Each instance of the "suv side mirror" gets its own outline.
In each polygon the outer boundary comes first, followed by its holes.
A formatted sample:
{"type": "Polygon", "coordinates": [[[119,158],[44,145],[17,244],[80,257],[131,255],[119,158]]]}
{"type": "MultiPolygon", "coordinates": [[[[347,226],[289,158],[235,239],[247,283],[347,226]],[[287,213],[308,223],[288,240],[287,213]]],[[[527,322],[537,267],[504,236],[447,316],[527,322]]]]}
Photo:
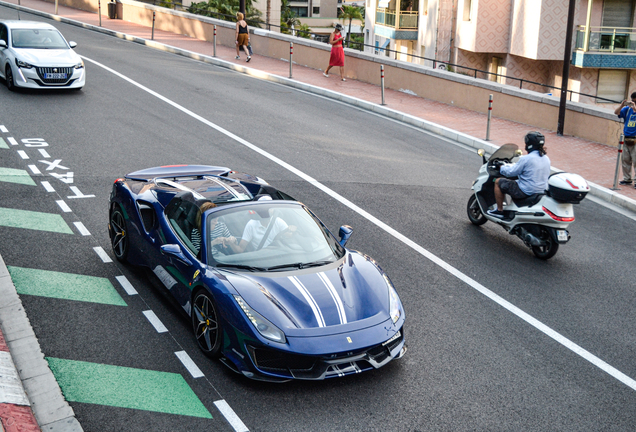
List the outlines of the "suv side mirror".
{"type": "Polygon", "coordinates": [[[3,40],[0,40],[0,48],[7,48],[7,42],[3,40]]]}
{"type": "Polygon", "coordinates": [[[353,228],[347,225],[344,225],[340,227],[339,232],[339,234],[340,240],[339,242],[343,248],[351,236],[353,232],[353,228]]]}

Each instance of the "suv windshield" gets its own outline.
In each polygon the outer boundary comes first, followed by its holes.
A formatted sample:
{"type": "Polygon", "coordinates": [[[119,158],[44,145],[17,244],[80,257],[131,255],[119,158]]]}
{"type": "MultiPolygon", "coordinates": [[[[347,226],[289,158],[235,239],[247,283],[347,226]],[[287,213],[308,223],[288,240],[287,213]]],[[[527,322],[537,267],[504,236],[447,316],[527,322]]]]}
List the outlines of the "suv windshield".
{"type": "Polygon", "coordinates": [[[341,258],[344,254],[344,249],[319,221],[303,205],[297,204],[276,202],[261,202],[229,209],[207,211],[206,224],[206,244],[209,251],[208,256],[208,264],[220,267],[231,267],[250,270],[276,270],[280,271],[326,264],[341,258]]]}
{"type": "Polygon", "coordinates": [[[11,29],[12,45],[15,48],[40,49],[67,49],[69,48],[66,42],[60,33],[54,29],[11,29]]]}

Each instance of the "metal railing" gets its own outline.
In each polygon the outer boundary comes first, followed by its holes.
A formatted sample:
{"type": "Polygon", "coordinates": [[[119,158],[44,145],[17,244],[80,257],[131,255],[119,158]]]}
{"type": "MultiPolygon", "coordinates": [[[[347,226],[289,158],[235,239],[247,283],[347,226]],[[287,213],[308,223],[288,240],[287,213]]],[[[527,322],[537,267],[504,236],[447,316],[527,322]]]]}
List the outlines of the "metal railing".
{"type": "MultiPolygon", "coordinates": [[[[349,40],[346,47],[357,49],[363,52],[365,47],[372,48],[377,56],[381,52],[385,52],[387,56],[393,54],[393,59],[398,60],[398,56],[404,55],[416,59],[432,62],[432,67],[435,69],[445,70],[458,73],[478,79],[491,80],[493,76],[496,80],[503,79],[514,81],[519,83],[519,89],[523,89],[524,85],[533,85],[560,92],[562,88],[519,78],[495,73],[452,63],[406,53],[363,43],[349,40]]],[[[621,101],[616,101],[609,99],[570,90],[567,90],[568,98],[571,102],[573,94],[594,99],[596,101],[602,101],[606,103],[621,103],[621,101]]],[[[266,24],[261,21],[245,20],[251,25],[259,28],[264,25],[269,31],[271,27],[277,27],[282,29],[287,27],[270,24],[266,24]]],[[[309,32],[296,29],[293,32],[304,34],[312,39],[319,41],[324,38],[324,35],[319,35],[309,32]]],[[[231,15],[213,12],[208,12],[227,21],[235,21],[235,17],[231,15]]],[[[178,8],[184,11],[188,11],[188,7],[184,7],[180,4],[174,4],[174,8],[178,8]]]]}
{"type": "Polygon", "coordinates": [[[418,29],[418,21],[419,13],[416,11],[402,11],[390,10],[383,8],[378,8],[376,11],[375,23],[389,27],[393,27],[397,29],[418,29]]]}
{"type": "Polygon", "coordinates": [[[612,27],[590,26],[589,33],[585,25],[579,25],[577,28],[575,49],[586,51],[599,52],[622,53],[636,53],[636,28],[612,27]]]}

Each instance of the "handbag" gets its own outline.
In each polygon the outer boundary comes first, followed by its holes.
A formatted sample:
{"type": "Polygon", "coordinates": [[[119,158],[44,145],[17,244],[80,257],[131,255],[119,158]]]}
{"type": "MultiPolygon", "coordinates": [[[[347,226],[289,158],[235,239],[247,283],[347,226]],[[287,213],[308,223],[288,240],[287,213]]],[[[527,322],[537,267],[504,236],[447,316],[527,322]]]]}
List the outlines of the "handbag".
{"type": "Polygon", "coordinates": [[[251,56],[253,55],[253,51],[251,46],[251,42],[248,42],[247,48],[248,48],[249,55],[251,56]]]}

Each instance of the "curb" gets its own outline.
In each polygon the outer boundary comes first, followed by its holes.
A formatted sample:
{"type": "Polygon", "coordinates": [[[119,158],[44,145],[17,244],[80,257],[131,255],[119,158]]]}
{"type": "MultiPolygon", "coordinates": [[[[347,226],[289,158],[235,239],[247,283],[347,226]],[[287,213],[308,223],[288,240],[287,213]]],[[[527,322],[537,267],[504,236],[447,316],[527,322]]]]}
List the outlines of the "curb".
{"type": "Polygon", "coordinates": [[[0,390],[0,418],[6,432],[30,431],[71,432],[82,432],[83,430],[76,418],[72,409],[64,398],[60,388],[44,357],[3,259],[0,255],[0,296],[3,300],[0,310],[0,390]],[[2,350],[4,344],[8,350],[2,350]]]}
{"type": "MultiPolygon", "coordinates": [[[[488,154],[492,154],[498,147],[485,141],[432,122],[370,102],[322,88],[247,67],[238,65],[216,58],[119,32],[32,9],[4,2],[0,0],[0,4],[14,9],[20,10],[68,24],[107,34],[118,38],[148,46],[162,51],[172,53],[262,79],[315,94],[375,113],[419,128],[426,131],[476,149],[484,149],[488,154]]],[[[588,181],[591,195],[608,202],[636,213],[636,200],[623,196],[616,192],[588,181]]],[[[559,168],[552,167],[552,172],[563,172],[559,168]]]]}

